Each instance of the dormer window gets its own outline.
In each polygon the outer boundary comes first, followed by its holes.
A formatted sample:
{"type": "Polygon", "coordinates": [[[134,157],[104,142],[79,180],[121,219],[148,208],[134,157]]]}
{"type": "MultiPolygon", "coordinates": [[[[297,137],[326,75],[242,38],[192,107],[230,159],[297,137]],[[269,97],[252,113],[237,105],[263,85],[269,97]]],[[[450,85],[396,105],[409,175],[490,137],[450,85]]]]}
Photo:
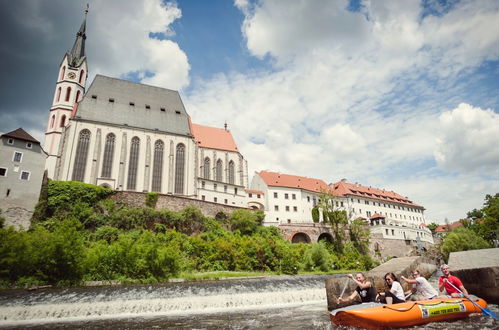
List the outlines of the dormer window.
{"type": "Polygon", "coordinates": [[[147,105],[146,103],[145,107],[146,109],[150,109],[150,105],[147,105]]]}
{"type": "Polygon", "coordinates": [[[109,102],[112,103],[116,102],[115,101],[115,99],[113,98],[109,98],[109,102]]]}
{"type": "Polygon", "coordinates": [[[131,106],[135,106],[135,103],[133,102],[129,102],[130,107],[131,106]]]}
{"type": "Polygon", "coordinates": [[[97,99],[97,95],[92,95],[91,98],[93,99],[97,99]]]}
{"type": "Polygon", "coordinates": [[[180,114],[182,113],[178,110],[176,110],[175,112],[176,114],[180,114]]]}
{"type": "Polygon", "coordinates": [[[164,108],[160,108],[161,111],[164,112],[167,110],[164,108]]]}
{"type": "Polygon", "coordinates": [[[7,142],[9,145],[13,145],[14,143],[14,139],[13,138],[9,138],[7,142]]]}

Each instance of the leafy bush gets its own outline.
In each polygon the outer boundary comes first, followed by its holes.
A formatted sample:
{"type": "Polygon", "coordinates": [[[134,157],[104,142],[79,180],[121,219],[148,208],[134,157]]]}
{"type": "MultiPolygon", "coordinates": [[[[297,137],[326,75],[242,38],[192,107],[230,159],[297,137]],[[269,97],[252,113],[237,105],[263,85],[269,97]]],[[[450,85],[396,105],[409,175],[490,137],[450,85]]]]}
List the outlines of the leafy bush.
{"type": "Polygon", "coordinates": [[[478,249],[489,248],[491,247],[489,243],[482,238],[473,231],[462,227],[458,227],[448,234],[445,237],[441,246],[441,250],[444,257],[447,262],[450,253],[452,252],[472,250],[478,249]]]}
{"type": "Polygon", "coordinates": [[[158,197],[159,196],[158,193],[154,192],[148,192],[146,195],[146,206],[151,208],[155,208],[157,203],[158,197]]]}
{"type": "Polygon", "coordinates": [[[325,272],[331,269],[331,267],[329,263],[330,259],[330,255],[323,242],[318,243],[312,243],[309,249],[305,253],[304,260],[304,266],[305,270],[311,270],[318,269],[325,272]]]}

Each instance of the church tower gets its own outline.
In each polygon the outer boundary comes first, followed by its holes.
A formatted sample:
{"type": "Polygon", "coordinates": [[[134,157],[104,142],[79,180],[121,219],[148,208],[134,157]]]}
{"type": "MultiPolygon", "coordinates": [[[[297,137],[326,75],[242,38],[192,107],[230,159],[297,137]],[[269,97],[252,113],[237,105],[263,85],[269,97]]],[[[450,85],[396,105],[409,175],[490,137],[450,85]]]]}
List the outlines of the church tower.
{"type": "Polygon", "coordinates": [[[49,178],[54,178],[56,164],[61,152],[60,149],[62,134],[79,102],[82,98],[85,90],[85,84],[88,76],[87,61],[85,54],[86,26],[86,18],[88,11],[88,4],[85,12],[85,16],[80,28],[76,35],[76,39],[71,50],[65,54],[60,65],[53,101],[49,114],[49,118],[45,135],[44,149],[48,154],[45,168],[48,172],[49,178]]]}

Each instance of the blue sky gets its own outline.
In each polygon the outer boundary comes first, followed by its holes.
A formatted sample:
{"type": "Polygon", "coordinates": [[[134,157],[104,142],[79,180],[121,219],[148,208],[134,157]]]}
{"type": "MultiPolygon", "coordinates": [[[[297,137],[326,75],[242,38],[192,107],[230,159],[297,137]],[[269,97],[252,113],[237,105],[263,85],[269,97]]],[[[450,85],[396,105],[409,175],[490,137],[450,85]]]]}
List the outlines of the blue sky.
{"type": "Polygon", "coordinates": [[[243,155],[248,161],[251,177],[254,171],[267,170],[318,178],[332,183],[341,179],[395,191],[426,207],[428,222],[454,221],[465,216],[467,211],[482,206],[485,194],[499,193],[499,24],[499,2],[493,0],[467,1],[362,1],[292,0],[228,1],[92,0],[88,1],[40,0],[0,1],[0,22],[5,39],[0,46],[0,131],[9,131],[21,126],[42,141],[54,90],[58,66],[64,54],[72,45],[87,2],[90,6],[87,27],[87,51],[90,79],[99,74],[128,79],[180,91],[187,110],[194,123],[222,127],[226,121],[243,155]]]}

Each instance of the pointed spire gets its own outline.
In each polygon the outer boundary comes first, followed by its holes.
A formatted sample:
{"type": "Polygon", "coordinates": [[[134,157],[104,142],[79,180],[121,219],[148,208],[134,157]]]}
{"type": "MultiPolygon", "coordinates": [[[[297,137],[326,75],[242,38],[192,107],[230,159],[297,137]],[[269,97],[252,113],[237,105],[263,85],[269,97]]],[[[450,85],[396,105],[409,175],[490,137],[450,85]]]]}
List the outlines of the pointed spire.
{"type": "Polygon", "coordinates": [[[80,28],[76,35],[76,39],[74,44],[71,50],[68,54],[69,60],[69,64],[73,67],[78,67],[82,60],[85,56],[85,51],[86,29],[86,20],[89,6],[88,3],[85,12],[85,16],[80,28]]]}

